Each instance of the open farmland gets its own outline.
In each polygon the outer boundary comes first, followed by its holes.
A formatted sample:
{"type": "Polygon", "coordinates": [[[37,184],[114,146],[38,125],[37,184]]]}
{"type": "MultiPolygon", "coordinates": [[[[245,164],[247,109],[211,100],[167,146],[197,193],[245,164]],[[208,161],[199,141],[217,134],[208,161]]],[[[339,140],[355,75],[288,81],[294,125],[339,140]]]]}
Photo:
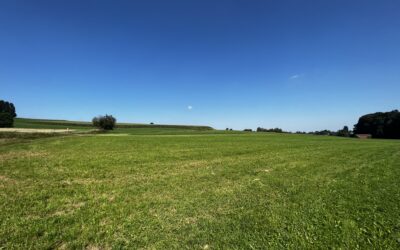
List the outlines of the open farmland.
{"type": "Polygon", "coordinates": [[[2,0],[0,8],[0,250],[102,250],[115,249],[280,250],[329,250],[400,249],[400,0],[360,1],[314,1],[310,0],[268,1],[205,1],[159,0],[152,1],[52,0],[2,0]]]}
{"type": "Polygon", "coordinates": [[[43,138],[22,138],[0,146],[0,247],[8,249],[71,248],[105,249],[109,248],[204,249],[234,248],[239,249],[282,248],[323,248],[327,246],[349,249],[381,248],[394,249],[400,247],[400,140],[363,140],[333,137],[266,133],[248,133],[217,131],[198,131],[167,128],[119,128],[112,133],[59,136],[43,138]]]}

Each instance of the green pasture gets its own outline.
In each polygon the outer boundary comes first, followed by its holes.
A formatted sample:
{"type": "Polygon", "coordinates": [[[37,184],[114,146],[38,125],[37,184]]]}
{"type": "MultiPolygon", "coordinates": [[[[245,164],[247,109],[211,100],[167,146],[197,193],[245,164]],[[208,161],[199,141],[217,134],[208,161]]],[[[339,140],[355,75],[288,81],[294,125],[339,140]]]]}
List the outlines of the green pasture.
{"type": "Polygon", "coordinates": [[[0,137],[0,249],[139,249],[367,249],[399,249],[400,242],[400,140],[365,140],[320,136],[265,133],[250,133],[174,128],[119,128],[113,132],[102,134],[79,134],[45,137],[25,135],[13,140],[6,136],[0,137]]]}

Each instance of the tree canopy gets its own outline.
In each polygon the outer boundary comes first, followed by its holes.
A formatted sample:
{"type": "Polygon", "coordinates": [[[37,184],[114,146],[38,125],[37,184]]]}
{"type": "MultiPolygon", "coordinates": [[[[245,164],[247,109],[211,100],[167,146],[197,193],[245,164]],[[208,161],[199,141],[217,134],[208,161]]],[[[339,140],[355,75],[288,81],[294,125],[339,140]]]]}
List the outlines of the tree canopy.
{"type": "Polygon", "coordinates": [[[17,116],[16,113],[15,107],[13,103],[2,100],[0,100],[0,113],[7,113],[11,114],[13,118],[17,116]]]}
{"type": "Polygon", "coordinates": [[[373,138],[393,138],[400,139],[400,113],[398,110],[394,110],[390,112],[379,112],[365,115],[360,117],[358,123],[354,127],[354,134],[371,134],[373,138]]]}
{"type": "Polygon", "coordinates": [[[93,125],[96,127],[100,128],[104,130],[111,130],[115,127],[116,121],[116,119],[111,115],[106,115],[104,116],[98,116],[93,118],[92,121],[93,125]]]}
{"type": "Polygon", "coordinates": [[[14,118],[16,115],[15,107],[13,103],[2,100],[0,100],[0,127],[11,127],[13,126],[14,118]]]}

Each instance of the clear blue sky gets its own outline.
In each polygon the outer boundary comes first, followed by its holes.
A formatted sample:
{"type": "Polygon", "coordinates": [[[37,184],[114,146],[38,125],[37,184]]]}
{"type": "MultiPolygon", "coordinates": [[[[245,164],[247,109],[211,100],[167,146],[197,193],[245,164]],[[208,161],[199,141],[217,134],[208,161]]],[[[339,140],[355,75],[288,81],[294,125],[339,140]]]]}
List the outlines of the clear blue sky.
{"type": "Polygon", "coordinates": [[[303,130],[338,129],[346,125],[352,127],[360,115],[371,112],[392,110],[400,108],[400,1],[347,1],[211,1],[199,0],[169,1],[67,0],[63,1],[1,0],[0,5],[0,98],[14,102],[19,117],[54,118],[77,120],[89,120],[95,115],[108,113],[116,116],[119,121],[128,122],[211,125],[217,128],[231,127],[237,129],[263,127],[280,127],[286,130],[303,130]]]}

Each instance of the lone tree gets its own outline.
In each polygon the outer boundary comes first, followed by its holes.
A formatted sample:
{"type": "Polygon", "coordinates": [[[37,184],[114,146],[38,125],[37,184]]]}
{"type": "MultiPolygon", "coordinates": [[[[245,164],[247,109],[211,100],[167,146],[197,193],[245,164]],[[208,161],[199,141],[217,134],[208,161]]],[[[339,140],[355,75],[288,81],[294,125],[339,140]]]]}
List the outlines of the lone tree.
{"type": "Polygon", "coordinates": [[[111,115],[106,115],[104,116],[98,116],[93,118],[92,121],[92,122],[94,126],[104,130],[112,130],[115,126],[116,122],[116,118],[115,118],[111,115]]]}
{"type": "Polygon", "coordinates": [[[13,126],[14,118],[16,117],[16,113],[14,104],[13,103],[1,100],[0,101],[0,127],[11,127],[13,126]]]}

